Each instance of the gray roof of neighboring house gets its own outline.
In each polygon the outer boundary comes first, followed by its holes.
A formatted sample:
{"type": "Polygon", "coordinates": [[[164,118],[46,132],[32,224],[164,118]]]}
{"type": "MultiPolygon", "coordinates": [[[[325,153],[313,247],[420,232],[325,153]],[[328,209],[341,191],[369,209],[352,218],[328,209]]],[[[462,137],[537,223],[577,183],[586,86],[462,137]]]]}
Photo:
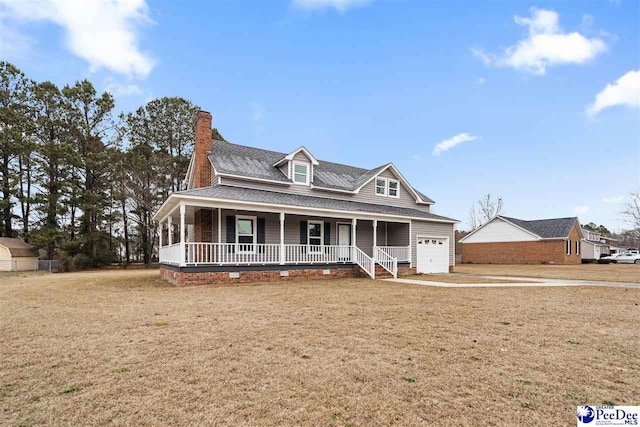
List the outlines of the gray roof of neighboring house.
{"type": "Polygon", "coordinates": [[[609,246],[608,244],[600,241],[596,241],[587,239],[583,240],[585,241],[592,244],[600,246],[609,246]]]}
{"type": "Polygon", "coordinates": [[[0,237],[0,245],[5,246],[9,251],[12,257],[38,257],[39,255],[38,250],[33,246],[19,239],[15,238],[0,237]]]}
{"type": "Polygon", "coordinates": [[[447,221],[455,222],[456,220],[415,209],[335,199],[331,198],[301,195],[272,191],[253,189],[218,184],[214,186],[175,192],[174,195],[194,196],[223,199],[233,201],[242,201],[324,209],[391,215],[447,221]]]}
{"type": "MultiPolygon", "coordinates": [[[[218,173],[222,173],[254,178],[267,179],[284,183],[292,182],[274,165],[288,154],[258,148],[245,146],[222,141],[214,141],[212,151],[209,157],[218,173]]],[[[319,164],[314,167],[314,173],[313,182],[314,186],[332,189],[352,191],[356,189],[373,177],[388,165],[383,165],[370,170],[346,165],[319,160],[319,164]]],[[[435,203],[430,198],[421,193],[416,191],[423,200],[428,203],[435,203]]]]}
{"type": "Polygon", "coordinates": [[[500,217],[542,238],[567,238],[573,226],[578,219],[577,217],[559,218],[536,220],[524,220],[503,216],[501,215],[500,217]]]}

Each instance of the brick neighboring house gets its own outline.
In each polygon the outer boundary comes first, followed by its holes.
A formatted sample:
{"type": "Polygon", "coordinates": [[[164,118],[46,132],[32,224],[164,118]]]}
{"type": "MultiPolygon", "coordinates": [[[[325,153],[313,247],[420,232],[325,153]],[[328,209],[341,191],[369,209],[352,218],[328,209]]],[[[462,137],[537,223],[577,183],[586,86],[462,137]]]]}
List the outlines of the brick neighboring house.
{"type": "Polygon", "coordinates": [[[286,154],[212,139],[212,118],[209,113],[199,112],[195,124],[195,147],[185,179],[186,190],[171,193],[153,217],[160,225],[159,258],[162,276],[176,284],[192,284],[337,278],[367,276],[376,278],[414,272],[448,272],[454,264],[454,231],[456,220],[430,213],[434,201],[415,189],[392,163],[369,169],[319,160],[304,146],[286,154]]]}
{"type": "Polygon", "coordinates": [[[577,217],[546,219],[529,221],[502,216],[497,216],[460,240],[462,248],[462,263],[505,264],[581,264],[581,241],[584,237],[577,217]]]}

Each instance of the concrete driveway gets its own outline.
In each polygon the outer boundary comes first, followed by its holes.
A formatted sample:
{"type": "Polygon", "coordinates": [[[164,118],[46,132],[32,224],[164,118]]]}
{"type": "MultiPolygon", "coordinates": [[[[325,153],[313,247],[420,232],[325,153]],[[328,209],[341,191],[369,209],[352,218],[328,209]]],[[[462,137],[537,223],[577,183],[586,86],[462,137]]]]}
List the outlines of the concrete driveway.
{"type": "Polygon", "coordinates": [[[551,279],[527,277],[499,276],[470,275],[450,273],[451,276],[455,276],[461,278],[467,277],[475,279],[479,278],[505,280],[510,281],[503,283],[475,283],[471,284],[457,283],[450,283],[403,278],[391,279],[385,279],[386,281],[427,286],[459,288],[478,287],[557,287],[580,286],[617,287],[632,288],[636,288],[640,289],[640,283],[626,282],[593,281],[560,279],[551,279]]]}

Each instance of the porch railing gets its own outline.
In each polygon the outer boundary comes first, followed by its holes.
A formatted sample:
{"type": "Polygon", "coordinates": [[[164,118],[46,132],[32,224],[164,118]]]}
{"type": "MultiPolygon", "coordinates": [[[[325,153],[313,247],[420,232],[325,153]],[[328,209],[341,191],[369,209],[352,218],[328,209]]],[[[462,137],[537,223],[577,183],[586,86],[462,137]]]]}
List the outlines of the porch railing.
{"type": "Polygon", "coordinates": [[[220,264],[224,265],[243,264],[278,264],[280,261],[280,244],[273,244],[211,243],[186,243],[186,264],[220,264]]]}
{"type": "Polygon", "coordinates": [[[410,262],[410,255],[409,246],[377,246],[382,250],[392,257],[397,258],[397,262],[410,262]]]}
{"type": "Polygon", "coordinates": [[[336,263],[341,263],[352,262],[352,253],[351,246],[337,245],[307,245],[285,244],[285,263],[294,264],[336,263]]]}
{"type": "Polygon", "coordinates": [[[353,261],[361,267],[371,278],[375,279],[375,263],[374,259],[370,257],[360,249],[356,245],[353,248],[353,261]]]}
{"type": "Polygon", "coordinates": [[[397,270],[398,272],[397,264],[398,260],[387,253],[379,247],[374,248],[374,258],[375,262],[382,266],[386,270],[391,274],[392,274],[394,278],[397,278],[397,270]]]}
{"type": "Polygon", "coordinates": [[[397,262],[408,258],[408,248],[402,247],[374,247],[374,256],[370,257],[356,246],[335,245],[265,244],[215,243],[193,242],[185,242],[183,251],[180,243],[159,247],[160,262],[165,264],[180,265],[202,265],[206,264],[223,265],[256,265],[279,264],[315,264],[356,263],[369,275],[374,279],[376,262],[395,276],[397,275],[397,262]]]}
{"type": "Polygon", "coordinates": [[[181,265],[184,260],[184,253],[181,257],[181,246],[179,242],[174,244],[160,247],[159,252],[159,258],[162,263],[170,264],[175,265],[181,265]]]}

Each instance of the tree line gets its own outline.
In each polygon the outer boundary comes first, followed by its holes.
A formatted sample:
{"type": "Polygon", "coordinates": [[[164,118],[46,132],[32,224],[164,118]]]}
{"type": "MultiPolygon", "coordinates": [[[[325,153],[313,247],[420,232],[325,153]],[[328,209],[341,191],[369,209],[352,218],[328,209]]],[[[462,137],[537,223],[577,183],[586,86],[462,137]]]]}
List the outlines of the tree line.
{"type": "Polygon", "coordinates": [[[193,148],[193,123],[199,107],[180,97],[165,97],[152,100],[133,112],[116,114],[114,98],[109,92],[99,93],[90,81],[85,80],[59,87],[51,82],[35,82],[10,63],[0,61],[0,230],[0,236],[21,238],[46,252],[47,259],[61,259],[69,269],[105,266],[117,260],[126,265],[133,261],[151,263],[157,239],[157,226],[151,217],[170,192],[180,190],[193,148]]]}

